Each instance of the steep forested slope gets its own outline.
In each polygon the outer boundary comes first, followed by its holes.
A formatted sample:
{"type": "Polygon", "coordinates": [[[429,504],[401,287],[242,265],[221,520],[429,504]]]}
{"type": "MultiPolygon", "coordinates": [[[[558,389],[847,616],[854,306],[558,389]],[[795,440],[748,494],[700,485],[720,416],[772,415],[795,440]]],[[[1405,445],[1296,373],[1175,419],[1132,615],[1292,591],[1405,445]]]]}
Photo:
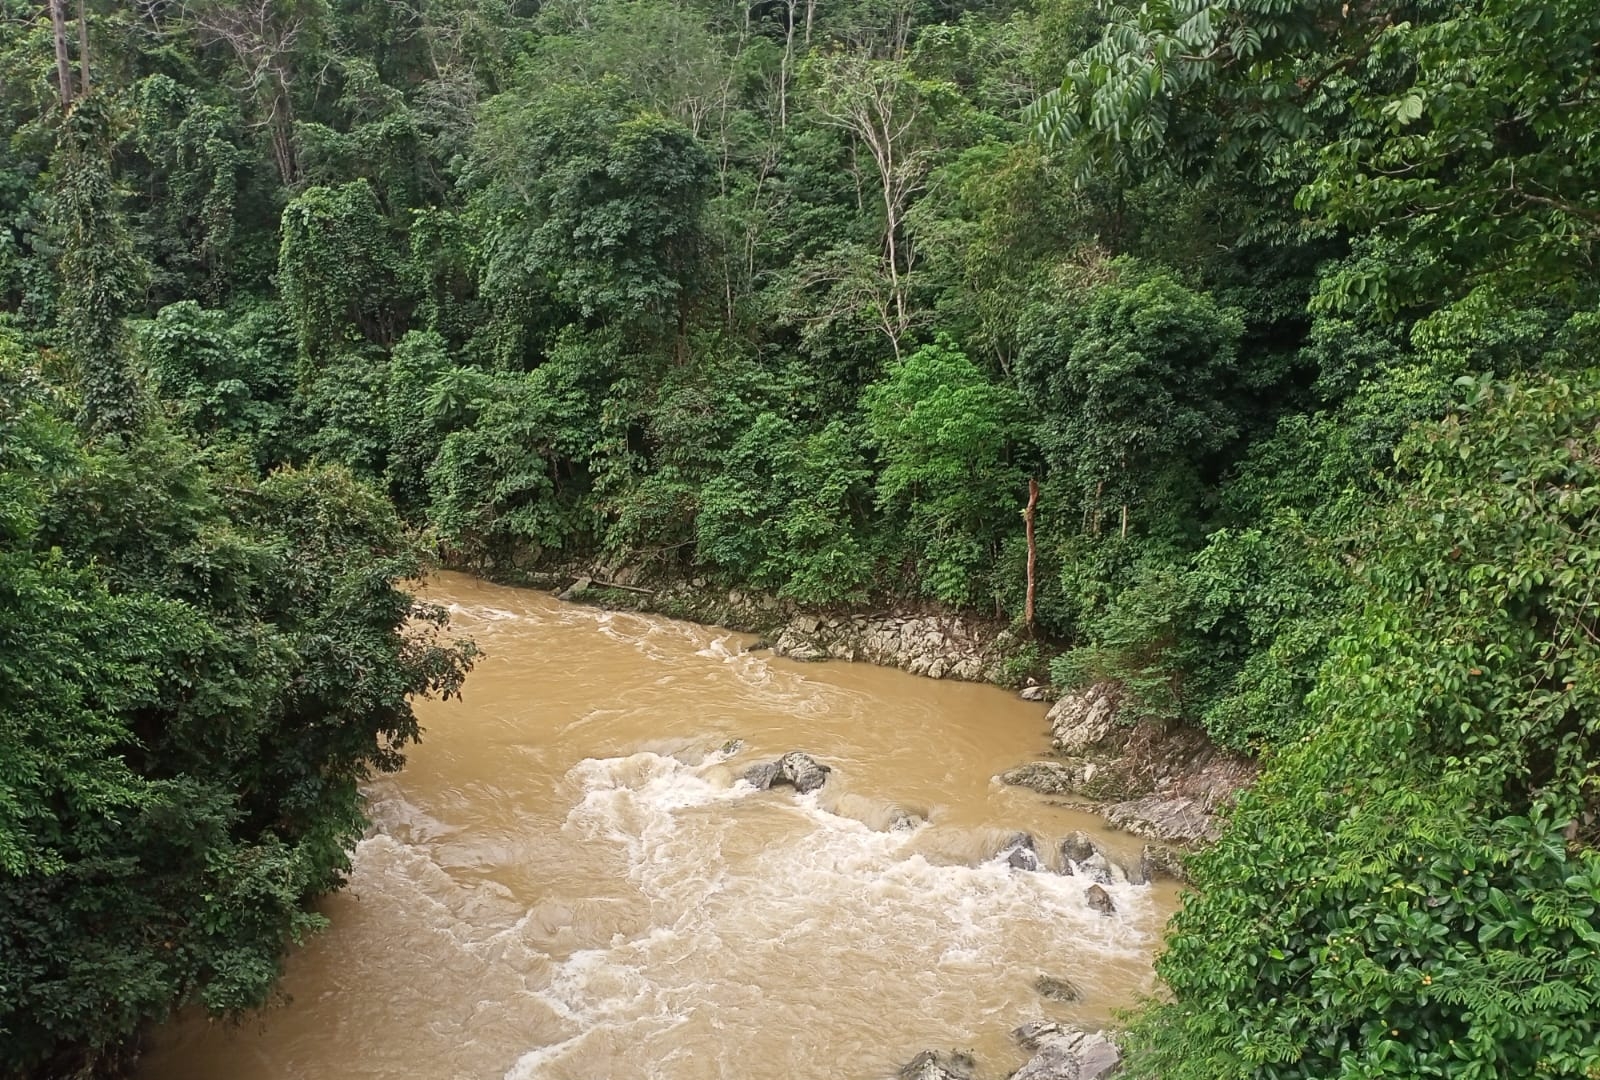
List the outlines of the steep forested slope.
{"type": "Polygon", "coordinates": [[[1021,511],[1038,484],[1035,638],[1049,644],[1057,683],[1115,679],[1125,719],[1201,725],[1221,744],[1267,756],[1266,781],[1202,872],[1164,969],[1178,1003],[1153,1014],[1132,1067],[1199,1076],[1587,1075],[1595,913],[1592,662],[1592,466],[1600,168],[1593,139],[1600,16],[1583,0],[1268,0],[996,3],[643,0],[244,0],[68,5],[0,2],[0,311],[4,368],[6,702],[0,816],[8,941],[69,943],[0,973],[0,1023],[22,1066],[114,1039],[182,997],[226,1007],[260,1000],[300,897],[327,885],[353,818],[353,779],[410,734],[404,692],[455,685],[458,654],[411,651],[394,632],[406,604],[386,583],[410,569],[395,512],[458,563],[504,569],[591,556],[773,590],[808,605],[922,601],[1024,620],[1028,555],[1021,511]],[[85,997],[73,936],[132,894],[148,908],[118,1011],[85,997]],[[241,891],[215,940],[258,943],[227,962],[151,927],[200,924],[221,864],[241,891]],[[170,882],[108,855],[107,822],[183,848],[170,882]],[[1475,990],[1396,989],[1412,972],[1470,972],[1475,990]],[[1485,876],[1477,892],[1440,893],[1418,869],[1485,876]],[[318,854],[287,877],[252,870],[316,840],[318,854]],[[187,841],[149,824],[182,799],[196,831],[187,841]],[[273,765],[296,724],[331,740],[273,765]],[[1485,1004],[1495,979],[1557,987],[1485,1004]],[[1562,679],[1575,688],[1559,710],[1540,697],[1562,679]],[[1367,952],[1342,945],[1362,918],[1367,952]]]}

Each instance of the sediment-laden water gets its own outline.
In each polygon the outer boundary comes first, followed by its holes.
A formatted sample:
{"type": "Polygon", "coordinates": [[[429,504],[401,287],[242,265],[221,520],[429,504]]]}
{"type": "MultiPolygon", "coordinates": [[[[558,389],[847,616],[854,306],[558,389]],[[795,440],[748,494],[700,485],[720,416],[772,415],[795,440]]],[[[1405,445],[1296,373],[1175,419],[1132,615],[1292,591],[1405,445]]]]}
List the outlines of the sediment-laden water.
{"type": "Polygon", "coordinates": [[[562,604],[544,595],[441,574],[426,589],[486,651],[461,701],[420,705],[426,735],[403,772],[370,785],[372,830],[356,851],[349,888],[322,905],[333,926],[293,956],[284,988],[292,1000],[231,1027],[188,1015],[156,1036],[143,1080],[285,1080],[390,1078],[882,1080],[923,1047],[968,1047],[994,1076],[1023,1059],[1006,1032],[1024,1020],[1045,1016],[1095,1026],[1151,987],[1150,958],[1175,897],[1169,887],[1110,886],[1119,913],[1108,919],[1086,906],[1083,878],[1017,871],[991,858],[1012,832],[1031,831],[1046,851],[1071,830],[1086,829],[1110,851],[1132,857],[1139,845],[1085,815],[994,780],[1002,770],[1047,749],[1044,709],[991,687],[926,680],[860,664],[803,665],[743,651],[748,639],[711,628],[562,604]],[[820,792],[756,791],[737,779],[748,765],[800,748],[834,768],[820,792]],[[1040,975],[1068,978],[1084,992],[1078,1003],[1045,1002],[1032,985],[1040,975]],[[892,827],[909,812],[926,820],[914,829],[892,827]]]}

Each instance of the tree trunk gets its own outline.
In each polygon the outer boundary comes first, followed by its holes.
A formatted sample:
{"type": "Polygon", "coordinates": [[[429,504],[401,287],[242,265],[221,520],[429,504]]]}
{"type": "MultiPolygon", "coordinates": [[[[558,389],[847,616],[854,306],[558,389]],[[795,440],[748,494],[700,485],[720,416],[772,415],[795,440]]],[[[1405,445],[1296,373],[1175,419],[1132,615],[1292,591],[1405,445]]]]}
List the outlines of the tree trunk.
{"type": "Polygon", "coordinates": [[[90,52],[88,22],[86,14],[85,0],[78,0],[77,6],[78,58],[81,96],[87,97],[90,93],[90,52]]]}
{"type": "Polygon", "coordinates": [[[1025,617],[1025,624],[1031,634],[1034,625],[1036,585],[1036,557],[1035,514],[1039,492],[1039,486],[1036,479],[1030,478],[1028,484],[1029,497],[1027,506],[1023,513],[1027,547],[1025,617]]]}
{"type": "Polygon", "coordinates": [[[274,158],[284,187],[295,188],[298,172],[298,163],[293,141],[293,118],[286,88],[280,82],[280,86],[276,88],[269,104],[269,131],[274,158]]]}
{"type": "Polygon", "coordinates": [[[69,107],[73,98],[70,67],[67,48],[65,0],[49,0],[52,20],[59,90],[63,112],[69,107]]]}

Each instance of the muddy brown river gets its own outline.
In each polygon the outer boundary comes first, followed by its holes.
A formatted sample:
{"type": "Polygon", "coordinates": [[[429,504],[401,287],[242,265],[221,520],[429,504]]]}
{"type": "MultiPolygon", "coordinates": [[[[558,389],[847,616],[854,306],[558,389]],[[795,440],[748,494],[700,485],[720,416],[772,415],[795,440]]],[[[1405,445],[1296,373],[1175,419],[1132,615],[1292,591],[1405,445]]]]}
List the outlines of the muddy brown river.
{"type": "Polygon", "coordinates": [[[545,595],[442,574],[425,589],[485,651],[460,701],[419,705],[426,733],[403,772],[370,784],[371,834],[357,847],[348,889],[321,906],[332,925],[291,956],[284,988],[290,1000],[231,1026],[188,1015],[156,1034],[142,1080],[308,1080],[370,1078],[552,1080],[744,1080],[884,1080],[922,1048],[974,1050],[985,1076],[1003,1076],[1023,1060],[1007,1031],[1044,1016],[1097,1027],[1152,986],[1151,958],[1176,897],[1171,887],[1110,886],[1118,913],[1106,918],[1086,907],[1083,878],[1013,870],[992,857],[1012,832],[1031,831],[1046,849],[1071,830],[1086,829],[1113,852],[1131,856],[1138,843],[1033,792],[1000,785],[997,774],[1048,749],[1044,710],[993,687],[934,681],[856,663],[800,664],[745,650],[751,639],[713,628],[563,604],[545,595]],[[820,792],[754,791],[739,773],[793,748],[808,751],[835,770],[820,792]],[[1041,974],[1068,978],[1083,991],[1079,1003],[1045,1002],[1032,985],[1041,974]],[[907,810],[926,820],[912,829],[892,827],[907,810]]]}

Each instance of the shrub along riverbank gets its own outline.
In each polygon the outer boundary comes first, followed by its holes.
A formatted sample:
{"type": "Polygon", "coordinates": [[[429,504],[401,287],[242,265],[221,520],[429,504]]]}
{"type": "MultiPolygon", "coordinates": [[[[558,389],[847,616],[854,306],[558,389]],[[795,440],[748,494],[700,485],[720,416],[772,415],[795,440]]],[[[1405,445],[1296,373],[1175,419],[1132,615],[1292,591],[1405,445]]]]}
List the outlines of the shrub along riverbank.
{"type": "Polygon", "coordinates": [[[354,781],[412,735],[404,694],[456,686],[464,655],[400,636],[411,529],[461,563],[500,571],[593,560],[770,593],[812,608],[926,606],[1005,622],[1061,686],[1114,682],[1122,723],[1184,724],[1263,763],[1262,783],[1205,863],[1162,970],[1175,996],[1141,1024],[1131,1073],[1220,1077],[1591,1075],[1600,1065],[1590,1027],[1596,917],[1592,566],[1597,227],[1600,12],[1584,0],[1151,3],[1132,9],[1072,0],[723,5],[656,0],[113,5],[0,6],[0,353],[4,353],[0,739],[0,935],[0,1050],[14,1072],[89,1060],[177,1000],[234,1008],[263,998],[304,897],[332,884],[355,818],[354,781]],[[89,950],[112,910],[138,912],[119,951],[89,950]]]}

